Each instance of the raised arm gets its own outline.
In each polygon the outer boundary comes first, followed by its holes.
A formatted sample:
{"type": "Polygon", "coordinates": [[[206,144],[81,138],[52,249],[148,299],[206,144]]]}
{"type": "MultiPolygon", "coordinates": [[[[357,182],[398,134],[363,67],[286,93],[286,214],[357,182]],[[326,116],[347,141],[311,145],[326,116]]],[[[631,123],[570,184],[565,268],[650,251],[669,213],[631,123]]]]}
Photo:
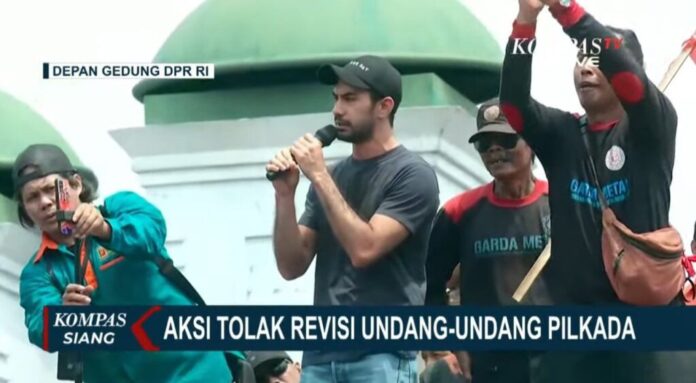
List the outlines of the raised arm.
{"type": "Polygon", "coordinates": [[[273,232],[273,246],[277,267],[282,277],[287,280],[292,280],[304,275],[315,256],[318,226],[318,216],[320,207],[314,191],[311,187],[307,195],[304,213],[298,224],[296,215],[295,202],[296,191],[299,181],[300,170],[292,157],[290,150],[286,148],[277,153],[275,157],[269,161],[266,167],[266,171],[283,172],[281,176],[274,179],[272,184],[275,190],[276,210],[273,232]]]}
{"type": "Polygon", "coordinates": [[[100,241],[104,247],[121,254],[126,257],[133,256],[159,256],[163,252],[167,231],[165,221],[159,209],[137,194],[132,192],[121,192],[106,198],[102,213],[111,227],[111,238],[106,241],[100,241]]]}
{"type": "Polygon", "coordinates": [[[627,114],[630,121],[631,134],[641,139],[640,141],[653,147],[657,144],[673,145],[676,135],[677,117],[675,109],[667,98],[648,78],[643,67],[641,48],[634,33],[626,30],[626,34],[618,45],[616,34],[598,21],[573,0],[567,8],[556,2],[551,2],[550,11],[571,38],[589,45],[591,41],[600,42],[599,63],[600,69],[609,82],[627,114]]]}
{"type": "Polygon", "coordinates": [[[532,59],[536,41],[535,31],[537,17],[544,5],[538,0],[519,0],[519,8],[518,15],[513,24],[513,30],[507,43],[501,78],[500,97],[501,108],[511,126],[528,142],[543,163],[551,156],[553,145],[554,137],[560,124],[558,120],[573,118],[570,114],[554,108],[547,107],[533,99],[531,95],[532,59]]]}

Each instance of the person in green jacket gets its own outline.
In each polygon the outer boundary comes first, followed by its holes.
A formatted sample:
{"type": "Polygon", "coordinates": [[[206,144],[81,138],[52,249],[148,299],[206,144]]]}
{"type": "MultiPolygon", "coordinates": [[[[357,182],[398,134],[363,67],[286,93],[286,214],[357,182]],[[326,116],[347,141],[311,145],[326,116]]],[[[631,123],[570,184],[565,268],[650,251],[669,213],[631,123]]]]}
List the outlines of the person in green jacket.
{"type": "MultiPolygon", "coordinates": [[[[191,305],[192,301],[166,279],[150,257],[155,256],[169,258],[165,248],[166,224],[161,212],[145,199],[132,192],[120,192],[106,198],[102,207],[93,206],[98,185],[95,175],[87,169],[73,167],[65,153],[58,146],[43,144],[29,146],[16,159],[12,171],[20,221],[26,227],[38,227],[42,233],[42,241],[38,250],[28,261],[22,272],[20,282],[20,302],[25,311],[25,321],[30,341],[39,347],[43,347],[43,307],[49,305],[191,305]],[[56,219],[55,178],[61,178],[67,185],[69,205],[74,206],[74,229],[71,235],[61,234],[56,219]],[[84,238],[83,254],[88,254],[83,284],[75,284],[74,266],[75,256],[71,249],[77,238],[84,238]]],[[[157,383],[182,383],[195,382],[230,383],[232,377],[222,352],[96,352],[84,353],[84,383],[140,382],[157,383]]]]}

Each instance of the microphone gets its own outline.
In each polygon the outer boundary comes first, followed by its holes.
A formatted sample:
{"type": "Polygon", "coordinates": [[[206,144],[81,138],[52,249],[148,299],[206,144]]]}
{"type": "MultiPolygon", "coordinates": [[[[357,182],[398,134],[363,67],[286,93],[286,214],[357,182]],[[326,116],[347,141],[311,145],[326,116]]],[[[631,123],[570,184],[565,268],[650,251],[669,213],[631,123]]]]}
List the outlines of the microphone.
{"type": "MultiPolygon", "coordinates": [[[[327,125],[320,129],[315,132],[315,137],[322,143],[322,147],[326,147],[330,145],[337,137],[337,131],[335,126],[331,125],[327,125]]],[[[268,171],[266,174],[266,178],[270,181],[274,180],[283,174],[283,172],[278,172],[268,171]]]]}

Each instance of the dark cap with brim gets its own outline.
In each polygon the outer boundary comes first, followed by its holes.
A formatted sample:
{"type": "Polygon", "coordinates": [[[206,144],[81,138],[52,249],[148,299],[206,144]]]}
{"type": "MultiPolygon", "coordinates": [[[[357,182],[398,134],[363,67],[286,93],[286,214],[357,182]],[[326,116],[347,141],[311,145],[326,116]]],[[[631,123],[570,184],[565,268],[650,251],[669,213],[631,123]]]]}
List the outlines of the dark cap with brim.
{"type": "Polygon", "coordinates": [[[327,85],[334,85],[340,81],[344,82],[353,87],[360,89],[369,90],[371,87],[357,76],[354,72],[339,66],[331,64],[332,65],[325,65],[319,68],[317,72],[317,76],[320,82],[327,85]]]}
{"type": "Polygon", "coordinates": [[[479,139],[483,135],[490,133],[518,134],[509,124],[488,124],[481,128],[474,134],[470,138],[468,142],[472,143],[479,139]]]}
{"type": "Polygon", "coordinates": [[[77,173],[87,182],[89,182],[96,190],[98,187],[98,180],[94,173],[88,168],[73,166],[70,160],[60,147],[52,144],[36,144],[28,147],[21,153],[17,156],[12,167],[11,174],[13,189],[15,193],[21,190],[21,188],[29,182],[52,174],[71,173],[77,173]]]}
{"type": "Polygon", "coordinates": [[[284,351],[247,351],[245,353],[248,361],[255,370],[265,364],[274,361],[288,360],[292,360],[289,355],[284,351]]]}
{"type": "Polygon", "coordinates": [[[510,126],[499,105],[499,101],[496,97],[485,102],[479,107],[476,120],[477,128],[477,132],[470,137],[469,142],[473,143],[483,135],[489,133],[517,134],[517,132],[510,126]]]}
{"type": "Polygon", "coordinates": [[[359,89],[374,91],[383,97],[390,97],[394,100],[396,107],[400,104],[402,97],[402,86],[401,75],[398,71],[389,61],[382,57],[370,55],[365,55],[352,60],[343,66],[331,65],[324,65],[319,68],[317,72],[317,77],[321,83],[329,85],[334,85],[340,81],[359,89]]]}

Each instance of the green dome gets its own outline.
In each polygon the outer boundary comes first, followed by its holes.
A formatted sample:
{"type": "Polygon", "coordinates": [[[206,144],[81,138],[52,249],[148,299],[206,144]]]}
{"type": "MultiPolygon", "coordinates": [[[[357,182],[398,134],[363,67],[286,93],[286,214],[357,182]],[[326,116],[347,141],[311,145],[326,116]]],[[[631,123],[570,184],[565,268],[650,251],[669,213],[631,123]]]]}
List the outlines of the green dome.
{"type": "Polygon", "coordinates": [[[498,78],[502,56],[499,46],[483,25],[457,0],[321,0],[299,0],[289,1],[267,0],[208,0],[188,16],[169,37],[153,60],[159,63],[216,63],[216,81],[172,80],[146,80],[138,84],[132,92],[141,101],[146,94],[171,93],[219,87],[225,88],[267,83],[314,81],[314,72],[319,65],[329,62],[345,62],[361,54],[370,53],[385,56],[404,74],[435,72],[463,93],[467,93],[464,88],[477,87],[477,82],[464,84],[464,76],[470,81],[473,74],[498,78]]]}
{"type": "Polygon", "coordinates": [[[56,129],[40,115],[24,103],[5,93],[0,92],[0,137],[4,137],[0,146],[0,222],[9,221],[14,221],[16,212],[14,202],[10,200],[13,194],[11,176],[11,167],[17,155],[29,145],[37,143],[50,143],[58,145],[64,150],[75,164],[80,163],[78,158],[64,139],[56,129]]]}

